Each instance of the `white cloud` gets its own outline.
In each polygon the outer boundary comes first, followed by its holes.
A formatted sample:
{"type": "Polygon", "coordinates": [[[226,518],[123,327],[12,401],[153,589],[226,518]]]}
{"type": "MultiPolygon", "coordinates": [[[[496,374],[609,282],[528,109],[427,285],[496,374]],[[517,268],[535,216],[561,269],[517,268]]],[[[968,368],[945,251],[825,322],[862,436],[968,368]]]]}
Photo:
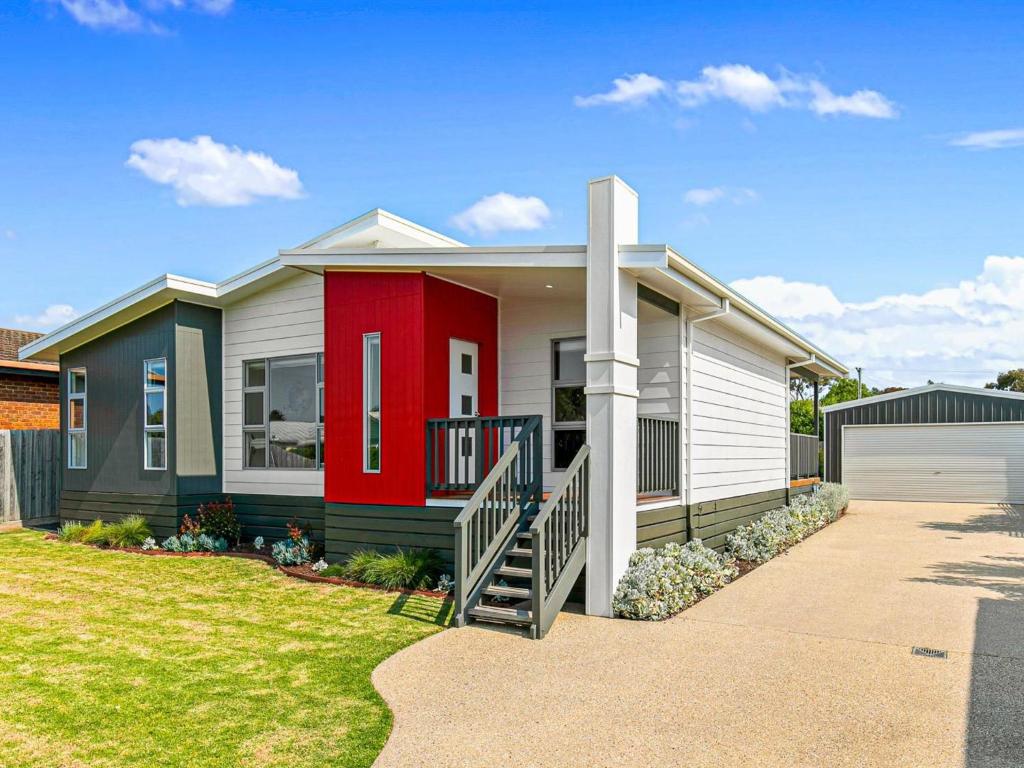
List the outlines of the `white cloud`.
{"type": "Polygon", "coordinates": [[[1024,365],[1020,339],[1024,337],[1024,257],[990,256],[984,260],[980,273],[953,286],[916,293],[884,295],[865,302],[842,302],[827,285],[788,281],[774,275],[735,281],[732,286],[770,312],[782,318],[846,364],[865,366],[865,380],[874,385],[919,385],[931,380],[978,385],[993,380],[997,372],[1024,365]]]}
{"type": "Polygon", "coordinates": [[[58,0],[59,3],[70,16],[81,25],[96,29],[112,29],[120,31],[140,31],[146,27],[143,16],[126,5],[125,0],[58,0]]]}
{"type": "Polygon", "coordinates": [[[42,313],[36,315],[19,315],[14,318],[19,326],[42,329],[53,328],[63,325],[77,318],[81,314],[71,306],[66,304],[56,304],[48,306],[42,313]]]}
{"type": "Polygon", "coordinates": [[[18,234],[12,229],[8,228],[3,231],[4,237],[8,240],[15,240],[18,234]]]}
{"type": "Polygon", "coordinates": [[[576,106],[585,107],[604,105],[613,105],[634,106],[643,104],[667,90],[667,83],[659,78],[644,73],[640,73],[613,79],[613,88],[605,93],[596,94],[589,96],[578,96],[574,99],[576,106]]]}
{"type": "Polygon", "coordinates": [[[192,10],[203,14],[218,15],[226,14],[232,7],[234,0],[143,0],[134,7],[123,0],[47,0],[51,3],[58,4],[78,23],[92,29],[106,29],[124,32],[140,32],[163,33],[167,31],[147,16],[147,12],[158,13],[167,10],[192,10]]]}
{"type": "Polygon", "coordinates": [[[898,116],[898,109],[894,103],[878,91],[861,89],[849,95],[837,95],[825,84],[815,77],[795,75],[783,70],[775,77],[744,64],[727,64],[720,66],[705,66],[697,79],[670,82],[649,74],[632,75],[614,80],[612,91],[587,97],[575,97],[576,106],[593,106],[613,104],[643,105],[656,97],[671,96],[684,108],[693,109],[712,101],[726,101],[734,103],[752,112],[764,112],[777,108],[806,109],[820,116],[845,115],[879,119],[890,119],[898,116]]]}
{"type": "Polygon", "coordinates": [[[464,232],[488,235],[503,231],[520,231],[541,229],[549,220],[552,214],[545,202],[538,197],[532,196],[519,197],[503,192],[485,196],[468,208],[452,217],[452,223],[464,232]]]}
{"type": "Polygon", "coordinates": [[[810,103],[811,110],[821,116],[842,114],[881,119],[895,118],[899,113],[894,104],[879,92],[872,90],[859,90],[848,96],[836,96],[828,87],[817,81],[810,81],[809,87],[813,97],[810,103]]]}
{"type": "Polygon", "coordinates": [[[1024,145],[1024,128],[1017,129],[1004,129],[969,133],[950,142],[951,145],[973,149],[999,149],[1024,145]]]}
{"type": "Polygon", "coordinates": [[[175,138],[139,140],[132,144],[130,156],[126,165],[139,171],[152,181],[174,187],[178,205],[238,206],[250,204],[260,197],[295,199],[303,196],[303,186],[296,171],[280,166],[268,155],[218,143],[209,136],[198,136],[188,141],[175,138]]]}
{"type": "Polygon", "coordinates": [[[711,187],[713,188],[696,188],[688,190],[684,195],[684,201],[689,204],[701,207],[725,200],[737,205],[758,200],[759,196],[755,190],[746,188],[711,187]]]}
{"type": "Polygon", "coordinates": [[[721,67],[709,66],[703,68],[700,79],[693,81],[682,81],[677,83],[676,90],[684,106],[694,107],[716,99],[733,101],[753,111],[762,111],[787,104],[785,94],[790,88],[790,81],[786,80],[775,81],[767,75],[746,65],[729,64],[721,67]]]}
{"type": "Polygon", "coordinates": [[[688,190],[684,195],[684,201],[692,205],[703,206],[719,201],[724,195],[725,191],[720,187],[715,187],[713,188],[696,188],[688,190]]]}

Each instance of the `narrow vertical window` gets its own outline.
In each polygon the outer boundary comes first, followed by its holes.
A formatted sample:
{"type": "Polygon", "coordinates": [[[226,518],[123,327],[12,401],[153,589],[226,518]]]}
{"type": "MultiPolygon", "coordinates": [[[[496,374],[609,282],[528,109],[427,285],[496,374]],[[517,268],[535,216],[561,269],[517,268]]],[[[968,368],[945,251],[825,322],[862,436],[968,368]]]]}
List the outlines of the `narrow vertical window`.
{"type": "Polygon", "coordinates": [[[584,391],[586,380],[586,369],[584,358],[586,343],[584,338],[557,340],[553,342],[552,379],[552,425],[553,431],[552,466],[554,470],[566,469],[580,448],[586,441],[586,398],[584,391]]]}
{"type": "Polygon", "coordinates": [[[325,464],[324,455],[324,433],[325,429],[324,406],[324,374],[323,353],[317,354],[317,467],[322,470],[325,464]]]}
{"type": "Polygon", "coordinates": [[[266,411],[266,378],[267,366],[265,360],[249,361],[244,364],[243,395],[243,452],[245,468],[267,468],[266,411]]]}
{"type": "Polygon", "coordinates": [[[85,469],[87,465],[87,377],[85,368],[77,368],[68,370],[67,391],[68,406],[67,420],[68,468],[73,469],[85,469]]]}
{"type": "Polygon", "coordinates": [[[167,367],[165,357],[144,361],[144,469],[149,470],[163,470],[167,468],[166,411],[167,395],[166,391],[167,379],[167,367]]]}
{"type": "Polygon", "coordinates": [[[364,334],[363,362],[364,382],[364,472],[380,472],[381,403],[380,393],[381,382],[380,333],[364,334]]]}

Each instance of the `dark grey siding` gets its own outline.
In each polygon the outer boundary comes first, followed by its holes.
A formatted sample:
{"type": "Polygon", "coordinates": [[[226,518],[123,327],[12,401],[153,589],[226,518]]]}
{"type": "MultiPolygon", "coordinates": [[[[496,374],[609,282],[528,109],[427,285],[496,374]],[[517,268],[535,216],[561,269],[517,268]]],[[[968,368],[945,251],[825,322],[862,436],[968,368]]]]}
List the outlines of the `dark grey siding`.
{"type": "Polygon", "coordinates": [[[452,507],[418,507],[327,503],[325,511],[325,547],[327,561],[336,562],[357,550],[375,549],[382,551],[392,551],[396,548],[436,548],[449,565],[454,563],[454,520],[460,510],[452,507]]]}
{"type": "Polygon", "coordinates": [[[61,356],[61,451],[63,489],[74,492],[181,496],[218,493],[221,489],[221,310],[182,302],[174,302],[61,356]],[[143,469],[143,361],[161,357],[168,359],[167,407],[169,414],[166,425],[168,458],[166,471],[143,469]],[[66,422],[67,370],[78,367],[87,368],[87,469],[67,469],[66,422]]]}
{"type": "Polygon", "coordinates": [[[670,542],[683,543],[687,542],[687,518],[685,505],[673,506],[650,510],[641,510],[637,512],[637,547],[660,547],[670,542]]]}
{"type": "MultiPolygon", "coordinates": [[[[176,495],[175,452],[168,450],[168,468],[161,471],[143,470],[143,360],[165,356],[168,362],[170,388],[173,392],[175,323],[175,306],[168,304],[135,321],[61,356],[61,410],[63,489],[67,491],[154,495],[176,495]],[[87,371],[87,469],[67,469],[67,408],[66,393],[68,368],[85,367],[87,371]]],[[[169,446],[174,446],[174,420],[167,425],[169,446]]]]}
{"type": "Polygon", "coordinates": [[[948,390],[933,390],[874,402],[870,398],[864,399],[863,404],[825,413],[826,431],[825,462],[826,481],[840,482],[842,467],[842,427],[846,425],[880,424],[884,425],[1024,421],[1024,400],[948,390]]]}
{"type": "Polygon", "coordinates": [[[59,513],[61,522],[72,521],[90,522],[97,519],[112,522],[129,515],[140,515],[146,519],[158,541],[177,533],[182,518],[185,513],[193,513],[199,504],[208,500],[208,496],[188,496],[93,492],[70,491],[65,489],[61,495],[59,513]]]}
{"type": "Polygon", "coordinates": [[[307,497],[255,494],[239,494],[231,496],[238,519],[242,526],[242,540],[252,540],[261,535],[268,541],[283,539],[287,534],[287,524],[293,519],[302,529],[308,529],[312,540],[320,543],[324,542],[325,514],[324,498],[320,497],[307,497]]]}
{"type": "Polygon", "coordinates": [[[222,464],[222,374],[221,310],[182,302],[176,302],[174,397],[175,451],[176,457],[177,493],[183,495],[219,492],[222,488],[220,468],[222,464]]]}

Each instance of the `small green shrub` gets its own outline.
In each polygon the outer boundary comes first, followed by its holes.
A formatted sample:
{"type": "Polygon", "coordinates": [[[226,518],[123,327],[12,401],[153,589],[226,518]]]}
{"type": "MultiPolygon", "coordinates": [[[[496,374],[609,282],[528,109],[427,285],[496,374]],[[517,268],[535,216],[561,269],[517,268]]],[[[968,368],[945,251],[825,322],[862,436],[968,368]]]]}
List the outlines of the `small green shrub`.
{"type": "Polygon", "coordinates": [[[147,521],[140,515],[130,515],[117,522],[105,525],[104,527],[106,543],[110,546],[124,548],[141,546],[147,539],[151,537],[152,533],[147,521]]]}
{"type": "Polygon", "coordinates": [[[613,610],[617,616],[634,620],[663,620],[677,614],[695,601],[697,595],[692,583],[680,561],[663,550],[642,548],[632,554],[626,571],[620,580],[613,597],[613,610]]]}
{"type": "MultiPolygon", "coordinates": [[[[339,576],[356,581],[382,586],[388,589],[432,589],[440,576],[445,564],[439,553],[432,549],[414,549],[404,550],[397,548],[395,552],[390,554],[383,554],[374,550],[361,550],[354,552],[340,568],[339,576]]],[[[338,566],[331,566],[330,570],[338,566]]]]}
{"type": "Polygon", "coordinates": [[[107,544],[107,534],[106,529],[102,521],[98,519],[83,530],[80,540],[83,543],[99,546],[103,546],[107,544]]]}
{"type": "Polygon", "coordinates": [[[215,538],[222,538],[230,542],[237,544],[241,534],[241,525],[237,518],[232,501],[229,496],[224,502],[209,502],[198,507],[198,524],[200,532],[215,538]]]}
{"type": "Polygon", "coordinates": [[[184,533],[177,536],[171,536],[164,541],[161,546],[165,551],[178,552],[198,552],[202,551],[217,552],[225,551],[228,547],[227,541],[222,538],[214,538],[203,534],[195,535],[191,533],[184,533]]]}
{"type": "Polygon", "coordinates": [[[327,577],[340,578],[347,578],[345,568],[345,566],[341,564],[333,564],[320,571],[319,575],[327,577]]]}
{"type": "Polygon", "coordinates": [[[344,564],[339,566],[342,571],[340,575],[351,580],[360,581],[368,583],[367,573],[369,569],[381,556],[376,550],[356,550],[348,559],[344,564]]]}
{"type": "Polygon", "coordinates": [[[304,535],[297,539],[289,538],[275,543],[271,550],[272,557],[278,564],[284,566],[299,565],[311,562],[312,558],[312,549],[309,541],[304,535]]]}
{"type": "Polygon", "coordinates": [[[72,543],[76,543],[81,542],[86,530],[86,526],[80,522],[66,522],[58,529],[58,538],[62,541],[72,543]]]}
{"type": "Polygon", "coordinates": [[[444,561],[435,549],[417,549],[403,550],[399,548],[394,554],[384,555],[372,562],[366,570],[365,581],[390,589],[432,589],[444,565],[444,561]]]}

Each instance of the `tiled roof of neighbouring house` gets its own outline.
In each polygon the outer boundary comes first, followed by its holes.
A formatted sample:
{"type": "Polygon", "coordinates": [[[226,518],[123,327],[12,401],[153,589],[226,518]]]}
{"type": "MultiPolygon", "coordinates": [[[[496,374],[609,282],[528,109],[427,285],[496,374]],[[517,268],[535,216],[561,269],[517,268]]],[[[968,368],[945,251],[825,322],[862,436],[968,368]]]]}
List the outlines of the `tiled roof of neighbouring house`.
{"type": "Polygon", "coordinates": [[[0,360],[18,361],[18,348],[42,336],[42,333],[14,329],[0,328],[0,360]]]}

